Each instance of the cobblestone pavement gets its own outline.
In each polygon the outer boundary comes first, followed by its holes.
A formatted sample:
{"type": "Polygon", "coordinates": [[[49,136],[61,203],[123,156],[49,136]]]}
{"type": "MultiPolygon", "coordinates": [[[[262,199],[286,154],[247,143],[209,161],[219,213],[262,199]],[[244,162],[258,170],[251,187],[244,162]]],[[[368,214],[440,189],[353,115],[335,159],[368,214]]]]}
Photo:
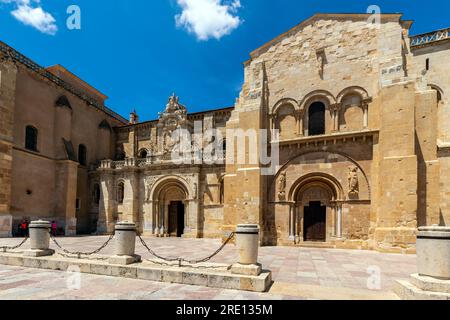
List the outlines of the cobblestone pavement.
{"type": "MultiPolygon", "coordinates": [[[[385,254],[369,251],[283,247],[262,247],[260,251],[260,261],[265,269],[271,270],[274,283],[268,293],[256,293],[183,285],[81,274],[81,288],[77,290],[68,288],[67,281],[72,274],[63,272],[40,270],[6,266],[0,266],[0,299],[174,299],[222,299],[226,300],[243,299],[397,299],[392,291],[395,280],[407,279],[411,273],[416,272],[416,257],[412,255],[385,254]]],[[[206,257],[221,245],[220,241],[207,239],[145,238],[148,244],[160,255],[171,257],[183,257],[191,260],[206,257]]],[[[109,238],[107,237],[78,237],[57,239],[66,249],[77,251],[93,251],[109,238]]],[[[229,245],[211,262],[230,263],[237,262],[237,253],[234,245],[229,245]]],[[[141,244],[136,243],[136,252],[146,259],[152,257],[141,244]]],[[[0,239],[0,246],[17,244],[21,239],[0,239]]],[[[111,244],[101,254],[111,254],[113,249],[111,244]]],[[[22,250],[29,248],[27,243],[22,250]]],[[[52,243],[52,248],[58,250],[52,243]]]]}

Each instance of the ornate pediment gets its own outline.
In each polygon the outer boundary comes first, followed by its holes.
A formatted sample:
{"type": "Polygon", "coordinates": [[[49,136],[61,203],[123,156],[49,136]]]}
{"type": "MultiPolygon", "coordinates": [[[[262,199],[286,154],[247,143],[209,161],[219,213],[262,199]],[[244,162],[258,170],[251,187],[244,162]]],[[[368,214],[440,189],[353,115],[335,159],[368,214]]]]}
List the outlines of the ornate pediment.
{"type": "Polygon", "coordinates": [[[185,106],[179,103],[179,98],[174,93],[169,99],[164,112],[159,113],[159,122],[158,126],[172,131],[176,129],[184,127],[186,123],[187,119],[187,110],[185,106]]]}
{"type": "Polygon", "coordinates": [[[159,113],[159,120],[158,124],[159,138],[161,148],[161,152],[165,154],[171,151],[176,144],[176,141],[173,141],[172,134],[175,130],[180,129],[189,129],[189,122],[187,118],[187,110],[185,106],[179,103],[179,98],[174,93],[169,99],[164,112],[159,113]]]}

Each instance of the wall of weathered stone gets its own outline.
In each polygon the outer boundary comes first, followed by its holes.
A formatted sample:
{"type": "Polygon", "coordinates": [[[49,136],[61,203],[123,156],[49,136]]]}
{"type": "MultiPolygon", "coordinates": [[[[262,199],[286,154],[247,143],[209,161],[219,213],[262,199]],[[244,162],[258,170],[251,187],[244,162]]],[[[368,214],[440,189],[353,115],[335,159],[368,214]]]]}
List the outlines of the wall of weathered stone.
{"type": "Polygon", "coordinates": [[[448,225],[450,222],[450,177],[449,173],[450,165],[450,129],[448,125],[450,121],[450,101],[448,96],[450,91],[450,80],[448,76],[448,72],[450,64],[450,42],[444,41],[445,42],[435,43],[419,48],[413,49],[413,58],[412,71],[417,81],[417,88],[424,93],[425,97],[421,98],[431,100],[427,102],[428,109],[420,111],[429,123],[423,125],[421,130],[426,139],[423,144],[427,144],[433,154],[432,158],[428,157],[428,162],[423,164],[420,171],[422,174],[422,193],[426,198],[425,203],[419,207],[423,212],[425,206],[430,209],[427,219],[422,219],[419,225],[432,224],[448,225]],[[434,90],[435,98],[431,97],[432,94],[425,92],[430,89],[434,90]],[[429,70],[425,70],[428,58],[429,70]],[[436,148],[436,144],[438,148],[437,155],[435,154],[436,148]],[[429,143],[436,141],[436,143],[429,143]]]}
{"type": "MultiPolygon", "coordinates": [[[[380,198],[398,189],[398,185],[387,183],[381,191],[381,182],[378,178],[387,174],[387,164],[381,160],[394,156],[397,148],[404,150],[403,142],[393,143],[388,151],[387,140],[379,147],[378,132],[384,126],[386,136],[394,137],[395,123],[400,120],[396,110],[382,111],[386,100],[380,92],[381,87],[406,80],[407,57],[401,46],[407,43],[407,25],[400,21],[400,15],[383,15],[379,28],[367,22],[369,17],[364,15],[317,15],[251,53],[251,58],[245,65],[245,83],[228,128],[281,128],[281,138],[290,149],[281,155],[281,165],[303,151],[309,152],[333,149],[333,142],[328,141],[326,147],[322,138],[301,141],[308,136],[308,108],[314,101],[323,102],[326,107],[325,122],[325,135],[344,133],[351,135],[337,143],[336,149],[354,158],[359,166],[366,168],[372,192],[370,202],[346,207],[346,239],[352,241],[360,237],[365,247],[373,247],[373,243],[369,244],[381,215],[391,215],[391,208],[382,214],[374,204],[380,205],[380,198]],[[369,139],[360,145],[354,143],[356,132],[370,131],[369,139]],[[364,119],[364,103],[368,107],[367,120],[364,119]],[[336,107],[338,119],[333,120],[333,113],[336,107]],[[388,122],[383,124],[384,119],[390,116],[388,122]]],[[[274,205],[270,203],[277,194],[269,193],[269,204],[264,204],[255,200],[265,189],[263,179],[247,175],[249,168],[228,164],[226,181],[225,230],[232,229],[233,224],[249,219],[248,211],[261,212],[263,222],[280,240],[287,237],[289,211],[278,204],[274,205]],[[276,219],[274,215],[284,217],[284,220],[276,219]]],[[[407,225],[410,216],[415,217],[417,200],[413,197],[406,199],[409,213],[397,217],[407,225]]],[[[415,188],[417,173],[402,167],[399,174],[407,174],[412,183],[411,188],[415,188]]],[[[288,180],[296,181],[303,176],[304,171],[288,174],[288,180]]],[[[414,140],[411,140],[407,153],[414,158],[414,140]]],[[[402,123],[406,130],[414,131],[414,122],[402,123]]],[[[328,172],[333,176],[339,176],[342,168],[328,172]]],[[[317,174],[327,170],[317,164],[317,174]]],[[[414,116],[414,98],[410,107],[414,116]]],[[[258,174],[257,166],[253,165],[253,173],[258,174]]],[[[418,166],[413,160],[411,166],[418,166]]],[[[265,239],[274,237],[264,235],[265,239]]]]}
{"type": "MultiPolygon", "coordinates": [[[[85,101],[42,78],[40,76],[19,64],[15,94],[14,144],[13,155],[12,177],[13,181],[11,210],[16,224],[23,218],[33,219],[44,218],[57,220],[60,227],[66,227],[72,234],[76,232],[76,223],[77,213],[86,224],[90,208],[90,202],[88,196],[92,190],[86,190],[88,178],[86,172],[90,166],[100,160],[96,151],[101,146],[108,145],[107,149],[112,150],[111,145],[114,141],[102,141],[98,140],[99,131],[104,130],[99,128],[99,124],[105,119],[114,127],[121,123],[105,113],[89,105],[85,101]],[[25,129],[27,125],[31,125],[38,129],[38,152],[29,151],[25,149],[25,129]],[[78,169],[78,148],[81,143],[87,147],[87,166],[78,169]],[[73,163],[63,162],[69,158],[61,138],[69,139],[73,144],[73,163]],[[55,103],[61,95],[66,95],[72,108],[56,107],[55,103]],[[76,197],[80,199],[81,209],[76,213],[75,204],[76,197]],[[82,180],[79,188],[77,184],[77,175],[82,180]]],[[[86,230],[86,226],[80,226],[80,231],[86,230]]],[[[111,150],[107,157],[112,157],[111,150]]]]}
{"type": "Polygon", "coordinates": [[[11,203],[12,167],[12,156],[13,134],[14,120],[15,98],[16,75],[17,69],[12,63],[2,62],[0,64],[0,237],[11,235],[12,222],[11,209],[10,207],[11,203]]]}

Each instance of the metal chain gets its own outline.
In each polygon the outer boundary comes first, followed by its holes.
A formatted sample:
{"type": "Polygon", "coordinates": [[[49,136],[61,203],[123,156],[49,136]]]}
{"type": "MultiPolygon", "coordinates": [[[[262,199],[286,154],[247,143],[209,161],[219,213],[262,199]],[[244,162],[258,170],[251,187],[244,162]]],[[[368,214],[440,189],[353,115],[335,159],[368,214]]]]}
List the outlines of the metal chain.
{"type": "Polygon", "coordinates": [[[15,250],[21,247],[26,243],[29,238],[30,237],[26,237],[20,244],[12,247],[6,246],[4,246],[0,247],[0,249],[4,252],[6,252],[8,250],[15,250]]]}
{"type": "Polygon", "coordinates": [[[173,262],[178,261],[181,268],[181,262],[185,262],[193,265],[206,262],[210,260],[222,251],[229,242],[234,238],[235,234],[233,231],[219,249],[209,256],[205,258],[197,260],[187,260],[183,258],[167,258],[159,255],[154,252],[147,244],[142,238],[139,234],[138,237],[143,246],[147,249],[149,253],[159,259],[169,262],[173,262]]]}
{"type": "Polygon", "coordinates": [[[140,235],[137,235],[142,245],[147,249],[150,254],[159,259],[170,262],[179,261],[179,259],[177,258],[168,258],[161,256],[156,253],[151,249],[140,235]]]}
{"type": "Polygon", "coordinates": [[[76,255],[79,260],[81,257],[82,256],[90,256],[98,253],[104,249],[106,247],[107,247],[112,240],[114,238],[115,234],[112,234],[104,244],[94,251],[90,252],[72,252],[62,247],[55,238],[51,234],[50,236],[52,240],[58,248],[62,250],[65,254],[70,255],[76,255]]]}

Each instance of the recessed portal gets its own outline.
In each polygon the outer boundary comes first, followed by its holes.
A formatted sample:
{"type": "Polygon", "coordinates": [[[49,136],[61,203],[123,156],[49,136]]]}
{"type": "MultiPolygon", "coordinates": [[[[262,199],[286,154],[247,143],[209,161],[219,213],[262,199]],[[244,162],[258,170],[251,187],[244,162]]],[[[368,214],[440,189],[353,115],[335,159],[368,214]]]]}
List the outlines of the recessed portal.
{"type": "Polygon", "coordinates": [[[309,205],[304,207],[304,241],[326,241],[326,206],[322,206],[321,202],[310,202],[309,205]]]}
{"type": "Polygon", "coordinates": [[[169,232],[170,236],[175,237],[180,237],[184,234],[185,218],[185,207],[182,201],[174,201],[170,203],[169,208],[169,232]]]}

